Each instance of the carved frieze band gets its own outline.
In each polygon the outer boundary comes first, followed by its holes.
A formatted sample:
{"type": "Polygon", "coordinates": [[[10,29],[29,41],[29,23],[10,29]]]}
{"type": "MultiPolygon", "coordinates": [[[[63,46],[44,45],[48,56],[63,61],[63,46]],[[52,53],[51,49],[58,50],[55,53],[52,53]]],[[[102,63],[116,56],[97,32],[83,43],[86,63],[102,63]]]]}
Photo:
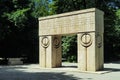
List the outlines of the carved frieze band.
{"type": "Polygon", "coordinates": [[[49,46],[50,42],[48,37],[47,36],[43,36],[45,37],[42,37],[41,44],[42,47],[47,48],[49,46]]]}
{"type": "Polygon", "coordinates": [[[92,38],[91,34],[90,34],[86,32],[87,33],[83,33],[80,38],[81,42],[80,40],[82,46],[87,48],[87,47],[91,46],[93,41],[92,38]]]}

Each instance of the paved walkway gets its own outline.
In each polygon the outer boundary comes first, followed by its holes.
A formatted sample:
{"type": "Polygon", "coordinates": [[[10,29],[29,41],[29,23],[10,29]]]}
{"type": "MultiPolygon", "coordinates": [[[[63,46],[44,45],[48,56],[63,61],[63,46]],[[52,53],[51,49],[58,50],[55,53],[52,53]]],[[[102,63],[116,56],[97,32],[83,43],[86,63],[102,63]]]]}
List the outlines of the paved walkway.
{"type": "Polygon", "coordinates": [[[65,66],[61,68],[47,69],[40,69],[38,64],[21,65],[11,66],[0,66],[0,80],[120,80],[120,62],[113,62],[115,63],[110,63],[104,64],[105,68],[105,70],[103,70],[108,72],[106,74],[106,72],[104,73],[103,71],[103,74],[99,74],[99,72],[97,73],[87,73],[76,71],[77,68],[76,67],[77,64],[69,63],[63,63],[63,66],[65,66]]]}

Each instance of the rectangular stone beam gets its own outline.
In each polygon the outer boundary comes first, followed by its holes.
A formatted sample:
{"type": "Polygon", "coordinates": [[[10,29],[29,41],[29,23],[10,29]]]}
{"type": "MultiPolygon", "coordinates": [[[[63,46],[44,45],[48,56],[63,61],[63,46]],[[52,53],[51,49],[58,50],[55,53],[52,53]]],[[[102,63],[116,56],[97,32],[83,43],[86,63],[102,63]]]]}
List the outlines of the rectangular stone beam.
{"type": "Polygon", "coordinates": [[[75,11],[67,13],[60,14],[56,15],[50,16],[39,18],[39,33],[40,37],[42,35],[55,35],[72,34],[82,32],[87,32],[96,31],[96,29],[100,29],[99,28],[95,26],[96,22],[96,15],[101,15],[105,14],[101,11],[95,8],[90,8],[92,9],[87,9],[83,10],[75,11]]]}

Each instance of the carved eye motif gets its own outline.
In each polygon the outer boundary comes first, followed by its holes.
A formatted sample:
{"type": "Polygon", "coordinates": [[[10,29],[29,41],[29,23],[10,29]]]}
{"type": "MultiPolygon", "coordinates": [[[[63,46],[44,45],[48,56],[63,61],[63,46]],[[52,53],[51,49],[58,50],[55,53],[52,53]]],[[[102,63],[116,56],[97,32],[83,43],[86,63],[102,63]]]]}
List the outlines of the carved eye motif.
{"type": "Polygon", "coordinates": [[[41,41],[41,45],[45,48],[47,48],[49,45],[49,41],[48,37],[44,36],[46,37],[43,37],[41,41]]]}
{"type": "Polygon", "coordinates": [[[99,49],[102,45],[102,36],[99,34],[97,34],[96,38],[97,36],[96,40],[97,42],[97,46],[99,49]]]}
{"type": "Polygon", "coordinates": [[[60,44],[60,42],[58,38],[56,37],[55,36],[53,43],[53,44],[56,49],[59,48],[60,44]]]}
{"type": "Polygon", "coordinates": [[[92,36],[88,33],[83,33],[80,39],[81,41],[81,45],[87,48],[87,47],[91,46],[92,42],[92,36]]]}

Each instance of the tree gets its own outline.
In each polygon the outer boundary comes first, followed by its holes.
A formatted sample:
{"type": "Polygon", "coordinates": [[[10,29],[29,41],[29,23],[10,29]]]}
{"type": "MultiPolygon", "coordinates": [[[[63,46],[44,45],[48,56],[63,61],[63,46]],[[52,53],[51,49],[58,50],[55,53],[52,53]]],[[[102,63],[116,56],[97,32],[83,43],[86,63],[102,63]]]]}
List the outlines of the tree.
{"type": "Polygon", "coordinates": [[[55,4],[57,7],[56,11],[58,14],[61,13],[73,11],[83,9],[90,8],[95,6],[94,2],[96,1],[93,0],[53,0],[56,1],[56,4],[55,4]]]}
{"type": "MultiPolygon", "coordinates": [[[[117,41],[115,39],[119,37],[115,34],[119,32],[116,32],[116,28],[115,26],[117,17],[116,15],[116,11],[119,7],[119,5],[120,1],[118,0],[101,0],[103,1],[99,0],[55,0],[53,1],[57,1],[55,5],[56,6],[57,6],[56,12],[57,14],[67,12],[78,10],[89,8],[95,7],[99,9],[104,11],[105,15],[104,20],[105,29],[104,32],[105,30],[104,37],[104,46],[105,50],[104,48],[105,52],[104,50],[105,54],[105,60],[109,60],[115,58],[116,58],[114,54],[115,54],[115,45],[120,44],[115,42],[117,41]],[[112,57],[114,58],[111,58],[112,57]]],[[[71,42],[66,45],[71,45],[76,44],[71,42]]],[[[64,49],[63,47],[63,51],[67,51],[66,52],[64,53],[69,54],[69,51],[71,50],[68,51],[64,50],[64,49]]],[[[68,39],[64,37],[64,39],[63,37],[64,41],[68,40],[68,39]]],[[[74,52],[76,50],[75,48],[74,52]]],[[[71,49],[73,48],[69,48],[71,49]]]]}
{"type": "Polygon", "coordinates": [[[55,14],[55,13],[54,9],[55,11],[54,7],[55,9],[54,2],[51,2],[51,0],[32,0],[33,7],[32,5],[33,9],[32,15],[36,18],[37,18],[41,17],[55,14]]]}
{"type": "Polygon", "coordinates": [[[51,2],[51,0],[50,1],[46,0],[0,0],[0,8],[1,6],[0,13],[0,47],[0,57],[26,57],[28,60],[28,62],[38,62],[39,43],[38,30],[38,17],[46,16],[49,15],[54,14],[53,10],[53,6],[51,2]]]}
{"type": "Polygon", "coordinates": [[[72,62],[77,62],[77,44],[76,35],[72,35],[74,36],[63,36],[62,41],[62,57],[67,59],[67,61],[72,62]]]}
{"type": "Polygon", "coordinates": [[[0,3],[0,8],[1,6],[0,13],[1,13],[0,18],[1,19],[0,26],[0,31],[1,29],[0,34],[1,32],[0,37],[0,54],[1,52],[0,56],[3,57],[23,57],[23,56],[28,58],[28,59],[33,61],[39,58],[31,59],[34,58],[36,55],[38,58],[38,36],[37,36],[38,34],[37,29],[38,31],[37,20],[34,18],[35,17],[28,13],[32,13],[32,4],[30,0],[1,0],[0,3]]]}

